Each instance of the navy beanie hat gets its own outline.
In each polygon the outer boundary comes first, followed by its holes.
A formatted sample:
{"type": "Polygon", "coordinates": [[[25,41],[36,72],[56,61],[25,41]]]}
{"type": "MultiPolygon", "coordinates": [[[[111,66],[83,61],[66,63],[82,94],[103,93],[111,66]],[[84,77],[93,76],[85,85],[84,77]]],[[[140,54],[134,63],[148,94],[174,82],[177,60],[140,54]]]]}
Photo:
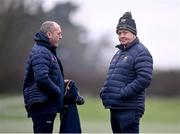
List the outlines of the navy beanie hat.
{"type": "Polygon", "coordinates": [[[127,30],[131,32],[135,35],[137,35],[136,24],[134,20],[133,18],[132,20],[132,17],[131,12],[126,12],[126,14],[125,12],[121,18],[120,18],[116,29],[116,33],[118,33],[119,30],[127,30]]]}

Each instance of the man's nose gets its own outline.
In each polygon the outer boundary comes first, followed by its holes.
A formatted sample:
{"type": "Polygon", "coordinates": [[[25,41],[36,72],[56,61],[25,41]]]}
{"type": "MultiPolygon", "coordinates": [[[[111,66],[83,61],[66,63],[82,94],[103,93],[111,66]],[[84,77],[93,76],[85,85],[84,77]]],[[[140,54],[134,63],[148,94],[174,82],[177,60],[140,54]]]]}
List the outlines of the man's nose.
{"type": "Polygon", "coordinates": [[[62,35],[61,36],[60,34],[59,39],[62,39],[62,35]]]}

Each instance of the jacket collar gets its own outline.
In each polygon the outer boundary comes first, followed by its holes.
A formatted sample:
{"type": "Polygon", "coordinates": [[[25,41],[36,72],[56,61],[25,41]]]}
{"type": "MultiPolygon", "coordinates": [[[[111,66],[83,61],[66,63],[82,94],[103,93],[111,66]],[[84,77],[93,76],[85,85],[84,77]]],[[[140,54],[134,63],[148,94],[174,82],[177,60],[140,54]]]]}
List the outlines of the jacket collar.
{"type": "Polygon", "coordinates": [[[41,32],[37,32],[34,37],[34,39],[37,45],[40,45],[45,47],[51,51],[52,53],[56,55],[55,49],[57,49],[55,47],[50,44],[52,43],[50,43],[48,38],[44,33],[40,31],[41,32]]]}

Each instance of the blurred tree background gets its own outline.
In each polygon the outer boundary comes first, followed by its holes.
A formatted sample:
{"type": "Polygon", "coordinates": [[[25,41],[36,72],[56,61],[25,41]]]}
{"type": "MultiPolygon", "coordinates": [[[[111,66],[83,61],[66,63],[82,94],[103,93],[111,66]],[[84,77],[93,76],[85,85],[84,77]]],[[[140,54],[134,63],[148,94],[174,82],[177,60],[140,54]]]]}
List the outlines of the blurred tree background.
{"type": "MultiPolygon", "coordinates": [[[[33,38],[34,34],[39,30],[41,23],[47,20],[52,20],[58,22],[61,26],[63,35],[63,39],[57,51],[58,55],[62,62],[64,68],[65,78],[72,79],[76,82],[79,88],[81,93],[94,95],[98,96],[100,90],[106,77],[106,75],[109,65],[103,60],[107,60],[106,52],[110,46],[112,46],[111,40],[107,38],[106,34],[99,39],[95,41],[88,40],[88,33],[85,28],[77,24],[74,24],[71,20],[72,15],[78,10],[78,6],[69,2],[65,3],[61,3],[57,4],[54,8],[49,11],[45,11],[42,7],[42,1],[32,0],[1,0],[0,3],[0,55],[1,59],[0,66],[0,93],[21,93],[22,89],[24,70],[25,65],[27,57],[34,43],[33,38]]],[[[180,70],[171,70],[169,71],[155,70],[153,76],[153,80],[151,85],[148,90],[148,95],[153,96],[163,96],[172,97],[180,95],[180,70]]]]}

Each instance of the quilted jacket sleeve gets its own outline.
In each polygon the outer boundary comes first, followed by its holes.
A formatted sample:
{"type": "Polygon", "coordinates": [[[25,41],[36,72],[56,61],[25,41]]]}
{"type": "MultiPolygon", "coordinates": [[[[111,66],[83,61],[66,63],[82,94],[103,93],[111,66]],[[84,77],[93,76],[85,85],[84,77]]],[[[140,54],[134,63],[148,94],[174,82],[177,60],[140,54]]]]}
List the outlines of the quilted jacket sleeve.
{"type": "Polygon", "coordinates": [[[147,51],[143,51],[139,53],[135,59],[134,69],[135,69],[136,74],[136,78],[130,83],[122,89],[120,90],[122,97],[131,97],[135,96],[146,89],[150,84],[151,83],[153,67],[153,62],[151,54],[147,51]]]}
{"type": "Polygon", "coordinates": [[[46,93],[51,96],[59,96],[61,93],[59,87],[51,80],[49,76],[49,71],[50,71],[49,69],[51,64],[50,55],[49,57],[48,53],[38,52],[40,53],[35,53],[32,58],[32,63],[34,74],[35,81],[37,81],[37,83],[40,88],[41,89],[46,93]]]}

